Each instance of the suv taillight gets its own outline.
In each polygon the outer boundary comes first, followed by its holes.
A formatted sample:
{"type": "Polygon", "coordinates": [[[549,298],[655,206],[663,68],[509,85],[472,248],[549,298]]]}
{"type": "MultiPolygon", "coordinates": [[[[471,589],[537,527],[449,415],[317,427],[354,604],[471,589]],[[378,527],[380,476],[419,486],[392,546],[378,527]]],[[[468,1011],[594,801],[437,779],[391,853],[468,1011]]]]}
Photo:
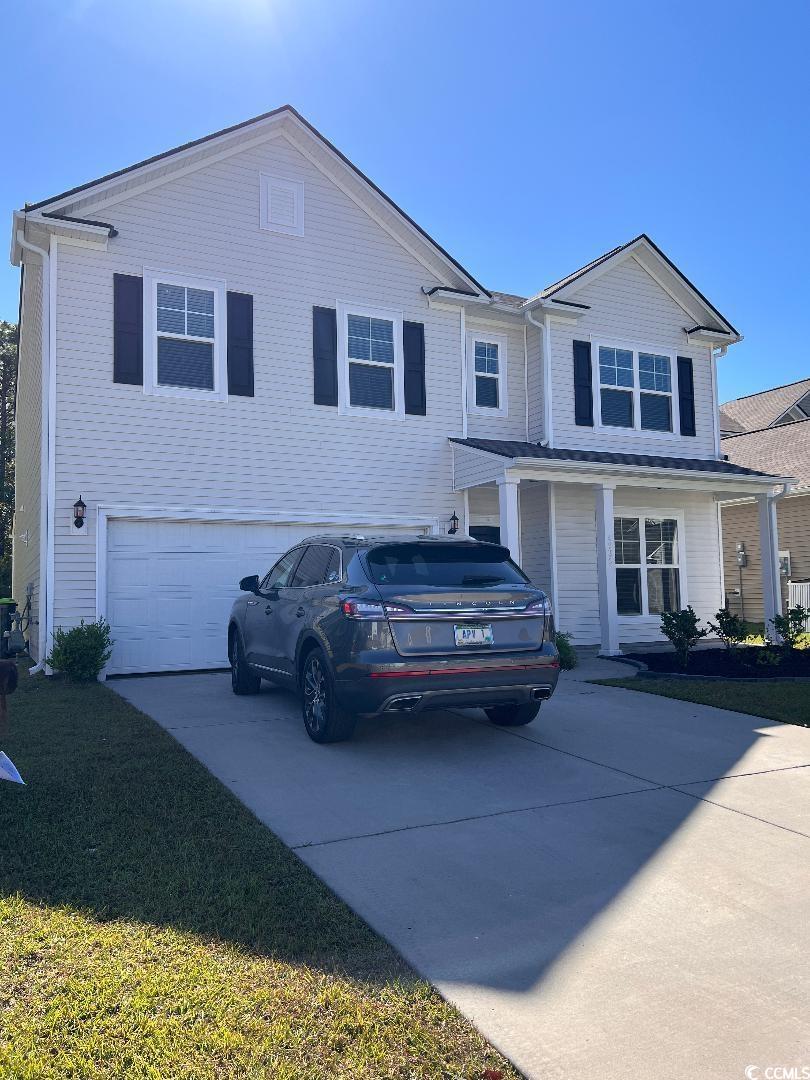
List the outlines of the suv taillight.
{"type": "Polygon", "coordinates": [[[534,614],[549,617],[552,613],[551,603],[547,597],[529,603],[524,610],[524,614],[534,614]]]}
{"type": "Polygon", "coordinates": [[[378,620],[385,619],[390,616],[401,616],[412,613],[412,609],[400,604],[384,604],[374,601],[350,598],[342,601],[341,606],[342,613],[349,618],[361,620],[378,620]]]}

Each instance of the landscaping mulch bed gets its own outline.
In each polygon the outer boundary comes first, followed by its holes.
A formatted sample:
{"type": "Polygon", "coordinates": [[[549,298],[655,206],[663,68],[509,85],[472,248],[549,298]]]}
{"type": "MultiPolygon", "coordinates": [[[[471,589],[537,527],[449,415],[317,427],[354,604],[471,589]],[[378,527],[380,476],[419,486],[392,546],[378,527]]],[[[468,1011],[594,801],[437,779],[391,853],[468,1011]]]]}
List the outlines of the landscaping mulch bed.
{"type": "MultiPolygon", "coordinates": [[[[779,649],[767,649],[760,646],[748,646],[729,651],[724,648],[699,649],[691,652],[686,673],[693,676],[711,676],[725,678],[761,679],[810,677],[810,649],[799,649],[791,652],[779,649]],[[769,657],[778,658],[778,663],[767,662],[769,657]]],[[[630,659],[644,663],[650,671],[671,674],[683,674],[674,652],[628,653],[630,659]]]]}

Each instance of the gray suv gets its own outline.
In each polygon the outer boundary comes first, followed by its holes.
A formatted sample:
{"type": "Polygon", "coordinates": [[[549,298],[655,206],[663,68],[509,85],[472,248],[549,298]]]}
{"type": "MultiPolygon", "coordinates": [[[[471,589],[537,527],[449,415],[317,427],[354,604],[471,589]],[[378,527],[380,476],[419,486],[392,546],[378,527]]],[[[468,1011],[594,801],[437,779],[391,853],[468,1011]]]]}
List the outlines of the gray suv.
{"type": "Polygon", "coordinates": [[[551,609],[545,594],[532,584],[503,547],[465,537],[402,536],[312,536],[285,554],[261,580],[256,575],[243,578],[228,626],[228,649],[234,694],[256,694],[263,678],[300,691],[306,730],[315,742],[334,742],[351,737],[357,716],[434,710],[452,707],[482,707],[495,725],[516,726],[530,723],[556,687],[559,670],[551,609]]]}

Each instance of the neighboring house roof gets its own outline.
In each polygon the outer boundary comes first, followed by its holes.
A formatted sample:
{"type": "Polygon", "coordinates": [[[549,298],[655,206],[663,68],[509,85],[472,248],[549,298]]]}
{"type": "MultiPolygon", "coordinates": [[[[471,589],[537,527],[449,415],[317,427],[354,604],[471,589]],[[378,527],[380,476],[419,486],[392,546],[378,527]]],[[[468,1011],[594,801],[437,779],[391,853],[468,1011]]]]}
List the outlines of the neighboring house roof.
{"type": "Polygon", "coordinates": [[[721,474],[771,477],[785,475],[781,469],[763,474],[761,470],[723,460],[687,458],[558,448],[551,448],[535,443],[504,440],[494,440],[470,438],[464,439],[451,438],[451,442],[508,458],[532,458],[557,461],[591,462],[597,464],[609,464],[659,469],[685,470],[721,474]]]}
{"type": "Polygon", "coordinates": [[[742,397],[725,403],[720,406],[721,418],[722,431],[747,431],[752,432],[773,426],[810,391],[810,377],[792,383],[742,397]]]}
{"type": "Polygon", "coordinates": [[[729,460],[739,466],[766,469],[775,475],[794,476],[797,482],[796,488],[810,488],[810,418],[774,427],[729,436],[722,439],[722,450],[729,460]]]}

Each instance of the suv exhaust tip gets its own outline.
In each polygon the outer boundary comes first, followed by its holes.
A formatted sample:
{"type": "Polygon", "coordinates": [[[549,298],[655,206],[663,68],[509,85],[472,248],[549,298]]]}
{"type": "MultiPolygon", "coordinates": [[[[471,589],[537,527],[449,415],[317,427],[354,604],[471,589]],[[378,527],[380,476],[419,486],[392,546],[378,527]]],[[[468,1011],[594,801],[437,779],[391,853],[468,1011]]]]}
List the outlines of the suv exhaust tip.
{"type": "Polygon", "coordinates": [[[549,686],[543,686],[539,687],[536,687],[531,690],[531,696],[533,700],[541,701],[548,700],[552,695],[552,688],[549,686]]]}
{"type": "Polygon", "coordinates": [[[422,699],[422,695],[408,695],[395,698],[388,702],[385,708],[384,712],[407,712],[412,711],[417,708],[422,699]]]}

